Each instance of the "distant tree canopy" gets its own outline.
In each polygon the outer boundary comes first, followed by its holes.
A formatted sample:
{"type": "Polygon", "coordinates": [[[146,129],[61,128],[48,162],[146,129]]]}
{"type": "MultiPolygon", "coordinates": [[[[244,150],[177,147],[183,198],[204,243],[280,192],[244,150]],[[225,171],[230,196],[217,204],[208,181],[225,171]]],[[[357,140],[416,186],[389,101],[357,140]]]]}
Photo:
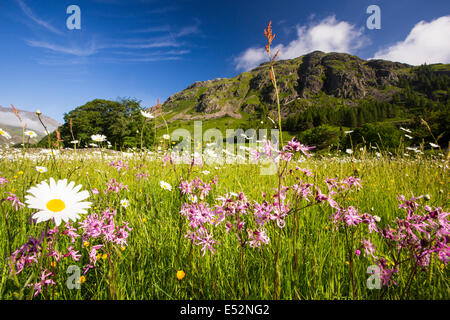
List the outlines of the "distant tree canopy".
{"type": "MultiPolygon", "coordinates": [[[[64,124],[59,127],[60,135],[63,141],[64,147],[72,147],[71,140],[79,140],[81,148],[93,142],[90,135],[99,134],[105,135],[114,148],[120,149],[131,147],[140,147],[141,143],[141,131],[146,120],[139,112],[144,109],[140,106],[140,102],[134,99],[122,98],[117,101],[113,101],[101,99],[96,99],[76,108],[68,113],[64,114],[64,124]],[[70,127],[70,119],[72,119],[72,134],[70,127]]],[[[152,124],[149,120],[144,129],[142,137],[144,147],[148,147],[154,143],[154,133],[152,124]]],[[[38,143],[44,147],[47,143],[47,136],[38,143]]],[[[56,136],[53,132],[51,141],[55,141],[56,136]]]]}

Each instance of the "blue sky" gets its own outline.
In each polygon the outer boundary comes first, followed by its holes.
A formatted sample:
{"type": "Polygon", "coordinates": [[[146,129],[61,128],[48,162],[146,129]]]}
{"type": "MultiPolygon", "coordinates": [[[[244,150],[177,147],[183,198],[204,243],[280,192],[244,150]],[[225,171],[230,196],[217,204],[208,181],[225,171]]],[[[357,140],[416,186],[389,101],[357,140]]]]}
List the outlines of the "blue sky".
{"type": "Polygon", "coordinates": [[[450,6],[448,1],[440,0],[427,1],[401,0],[302,1],[230,0],[225,1],[91,0],[1,0],[0,5],[0,105],[7,107],[13,104],[18,108],[33,111],[37,109],[62,122],[64,113],[95,98],[114,99],[121,97],[132,97],[142,100],[142,105],[148,107],[154,105],[158,97],[162,101],[194,82],[222,77],[232,77],[265,61],[264,51],[265,39],[263,31],[270,19],[276,36],[273,47],[281,49],[280,58],[292,58],[314,50],[348,52],[365,59],[382,58],[414,64],[443,62],[450,63],[450,6]],[[66,28],[67,6],[79,5],[81,12],[81,30],[70,30],[66,28]],[[368,30],[366,7],[375,4],[381,8],[381,30],[368,30]]]}

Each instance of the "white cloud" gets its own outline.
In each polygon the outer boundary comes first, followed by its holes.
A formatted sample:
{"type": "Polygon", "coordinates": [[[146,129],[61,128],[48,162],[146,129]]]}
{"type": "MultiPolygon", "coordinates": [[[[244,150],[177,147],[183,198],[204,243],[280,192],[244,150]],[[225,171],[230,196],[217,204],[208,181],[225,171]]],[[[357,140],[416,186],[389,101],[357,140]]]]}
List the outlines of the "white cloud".
{"type": "Polygon", "coordinates": [[[450,43],[449,39],[450,31],[450,16],[444,16],[429,22],[421,21],[415,25],[408,35],[405,40],[399,42],[394,45],[376,52],[374,58],[377,59],[383,59],[402,62],[414,65],[419,65],[425,63],[450,63],[450,43]]]}
{"type": "MultiPolygon", "coordinates": [[[[317,23],[308,26],[297,26],[297,38],[286,45],[280,44],[271,49],[274,54],[280,48],[279,59],[292,59],[313,51],[318,50],[326,52],[343,52],[350,53],[355,49],[359,48],[366,40],[362,33],[361,29],[357,29],[356,26],[344,21],[337,21],[335,16],[330,16],[317,23]]],[[[264,48],[249,48],[238,57],[234,59],[237,70],[248,70],[257,66],[261,63],[268,60],[267,54],[264,48]]]]}
{"type": "Polygon", "coordinates": [[[96,46],[94,42],[91,42],[89,46],[84,48],[80,48],[72,46],[72,47],[50,43],[45,41],[25,40],[29,46],[42,48],[50,50],[54,52],[62,53],[77,56],[89,56],[94,54],[98,52],[98,48],[96,46]]]}
{"type": "Polygon", "coordinates": [[[62,32],[61,31],[57,29],[48,22],[36,16],[30,8],[21,0],[16,0],[16,1],[22,10],[25,15],[39,25],[52,32],[58,34],[62,34],[62,32]]]}

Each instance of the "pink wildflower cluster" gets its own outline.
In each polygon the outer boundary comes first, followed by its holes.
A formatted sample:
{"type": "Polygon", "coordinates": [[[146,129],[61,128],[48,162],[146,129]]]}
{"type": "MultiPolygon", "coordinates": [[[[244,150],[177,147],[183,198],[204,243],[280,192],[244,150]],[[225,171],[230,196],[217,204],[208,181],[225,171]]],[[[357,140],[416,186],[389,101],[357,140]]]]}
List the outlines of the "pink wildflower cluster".
{"type": "MultiPolygon", "coordinates": [[[[35,291],[34,296],[40,293],[43,287],[56,283],[51,279],[47,279],[50,275],[53,279],[55,274],[38,265],[43,252],[46,252],[45,256],[51,258],[56,262],[57,262],[64,258],[70,258],[76,261],[80,260],[81,256],[78,251],[74,250],[72,246],[66,249],[68,253],[65,253],[55,249],[55,242],[59,231],[58,227],[53,228],[43,233],[39,239],[35,238],[29,238],[28,242],[13,252],[10,258],[10,272],[17,274],[21,273],[25,267],[31,267],[35,265],[43,269],[41,277],[39,281],[33,284],[27,285],[33,287],[35,291]],[[46,242],[45,251],[42,245],[44,237],[46,237],[46,242]]],[[[66,223],[67,230],[63,230],[62,234],[73,236],[73,229],[70,223],[66,223]]]]}
{"type": "Polygon", "coordinates": [[[10,192],[9,191],[9,196],[7,196],[6,200],[10,202],[12,207],[17,211],[21,208],[19,207],[25,207],[25,204],[21,202],[20,201],[18,197],[14,194],[10,192]]]}
{"type": "Polygon", "coordinates": [[[212,189],[212,185],[216,185],[219,178],[215,177],[210,183],[206,183],[200,178],[195,179],[191,181],[182,181],[179,187],[180,190],[182,194],[187,195],[198,195],[198,197],[202,200],[207,196],[212,189]]]}
{"type": "Polygon", "coordinates": [[[42,288],[55,283],[53,280],[55,275],[53,272],[48,271],[47,267],[40,265],[42,254],[45,253],[45,257],[49,258],[56,263],[64,259],[69,259],[76,262],[82,260],[82,253],[75,248],[82,243],[98,243],[91,246],[89,252],[89,262],[84,269],[84,274],[90,269],[94,269],[97,261],[97,256],[102,248],[108,248],[112,245],[126,246],[131,229],[126,221],[119,225],[114,220],[116,210],[106,210],[98,214],[91,214],[87,218],[80,222],[78,228],[74,227],[70,222],[65,223],[65,228],[61,230],[57,227],[50,229],[42,234],[40,238],[29,238],[28,242],[13,252],[9,259],[10,263],[10,273],[20,274],[27,267],[31,267],[36,266],[42,270],[42,275],[38,282],[28,285],[33,287],[35,291],[34,296],[40,293],[42,288]],[[56,245],[56,241],[62,243],[65,237],[69,238],[71,245],[66,248],[61,248],[61,244],[56,245]],[[43,246],[43,240],[45,236],[45,246],[43,246]],[[76,241],[81,238],[81,242],[76,241]]]}
{"type": "Polygon", "coordinates": [[[145,172],[139,172],[134,175],[137,177],[135,178],[139,180],[144,179],[148,179],[149,175],[150,176],[147,172],[143,173],[145,172]]]}
{"type": "Polygon", "coordinates": [[[122,170],[128,170],[128,165],[121,160],[116,161],[118,162],[112,161],[113,162],[109,163],[109,166],[116,168],[116,170],[120,172],[122,170]]]}
{"type": "Polygon", "coordinates": [[[116,225],[114,218],[116,214],[116,210],[111,210],[107,209],[99,214],[94,213],[88,216],[80,223],[80,228],[82,231],[82,238],[83,242],[95,242],[96,240],[100,243],[91,247],[91,250],[89,255],[90,259],[90,263],[85,266],[85,273],[90,269],[94,268],[97,260],[97,256],[99,248],[105,247],[109,244],[115,244],[121,246],[126,246],[129,233],[132,230],[129,226],[128,222],[125,222],[121,225],[116,225]]]}
{"type": "Polygon", "coordinates": [[[107,187],[104,192],[106,194],[110,192],[118,193],[123,190],[128,190],[128,187],[125,185],[119,182],[118,182],[113,178],[112,178],[109,183],[106,183],[107,187]]]}
{"type": "Polygon", "coordinates": [[[50,285],[54,285],[56,284],[55,281],[50,278],[49,280],[48,278],[49,276],[53,276],[52,272],[50,272],[46,270],[43,270],[39,281],[33,284],[28,284],[28,286],[32,286],[35,291],[34,296],[34,297],[38,295],[41,291],[44,286],[46,287],[50,285]]]}
{"type": "Polygon", "coordinates": [[[186,203],[182,206],[180,214],[185,215],[189,222],[190,230],[185,237],[192,241],[193,244],[202,246],[203,255],[209,250],[214,253],[216,251],[213,245],[217,243],[213,238],[213,233],[208,231],[208,225],[213,225],[217,223],[216,218],[217,218],[215,212],[210,208],[208,204],[200,203],[194,203],[190,204],[186,203]]]}
{"type": "Polygon", "coordinates": [[[281,157],[286,161],[290,161],[292,157],[295,152],[302,152],[305,156],[309,157],[312,155],[308,153],[308,151],[313,149],[316,147],[312,146],[306,146],[302,144],[293,137],[291,141],[290,141],[285,145],[283,147],[282,154],[281,152],[281,157]]]}
{"type": "Polygon", "coordinates": [[[32,265],[38,262],[38,258],[40,257],[41,247],[41,239],[34,238],[30,237],[27,243],[24,244],[19,248],[13,252],[10,258],[12,265],[10,265],[11,269],[10,268],[11,273],[19,274],[24,268],[32,265]],[[12,270],[14,265],[15,272],[12,270]]]}
{"type": "MultiPolygon", "coordinates": [[[[399,208],[406,211],[406,218],[397,218],[394,222],[397,226],[394,228],[388,225],[383,229],[379,229],[379,234],[386,241],[388,248],[389,258],[375,256],[375,248],[369,240],[363,239],[361,249],[363,249],[368,257],[370,256],[379,268],[383,286],[388,286],[391,284],[397,284],[393,279],[394,274],[399,273],[399,267],[403,264],[409,264],[409,269],[411,273],[406,287],[409,287],[412,280],[418,269],[426,271],[434,254],[446,265],[450,258],[449,238],[450,232],[450,227],[448,219],[449,213],[443,211],[442,207],[436,207],[432,208],[427,205],[423,206],[418,201],[422,196],[416,197],[412,196],[409,200],[402,195],[398,198],[400,201],[399,208]]],[[[360,250],[355,250],[356,255],[360,256],[360,250]]]]}
{"type": "Polygon", "coordinates": [[[0,185],[3,185],[9,183],[9,181],[7,179],[0,176],[0,185]]]}
{"type": "Polygon", "coordinates": [[[449,246],[450,226],[448,218],[450,212],[444,212],[441,207],[431,207],[427,205],[423,206],[415,201],[419,199],[423,196],[415,198],[413,195],[409,200],[402,195],[398,198],[401,202],[399,208],[405,210],[407,214],[405,219],[397,219],[394,223],[398,226],[394,229],[388,225],[385,229],[381,231],[381,234],[397,252],[406,251],[409,255],[422,269],[426,269],[429,265],[432,254],[436,254],[438,258],[446,265],[450,258],[450,250],[449,246]]]}

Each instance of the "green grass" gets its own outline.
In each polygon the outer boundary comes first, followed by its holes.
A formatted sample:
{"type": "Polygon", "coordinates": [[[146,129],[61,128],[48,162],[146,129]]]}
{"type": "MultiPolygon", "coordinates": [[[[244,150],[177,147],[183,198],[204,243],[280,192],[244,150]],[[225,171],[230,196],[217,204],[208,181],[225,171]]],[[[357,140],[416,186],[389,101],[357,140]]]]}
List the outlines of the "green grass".
{"type": "MultiPolygon", "coordinates": [[[[180,204],[176,176],[170,166],[164,166],[160,160],[125,159],[130,169],[124,174],[119,173],[100,157],[89,160],[79,157],[73,160],[34,161],[18,159],[12,162],[3,157],[0,161],[0,175],[12,182],[2,186],[2,191],[14,192],[23,201],[28,188],[49,177],[71,179],[88,191],[95,187],[101,191],[112,177],[128,186],[128,191],[122,191],[110,203],[118,209],[117,222],[128,221],[133,229],[128,240],[128,245],[123,251],[117,247],[111,257],[113,272],[108,265],[107,260],[100,260],[96,269],[88,272],[80,290],[66,288],[67,267],[74,264],[82,267],[88,260],[88,250],[82,247],[81,238],[71,245],[66,238],[57,244],[62,248],[72,245],[84,255],[79,263],[62,259],[56,268],[54,299],[111,299],[108,283],[112,272],[114,276],[110,284],[114,286],[118,299],[272,299],[274,295],[274,256],[276,237],[281,235],[281,248],[279,264],[281,299],[347,299],[351,296],[343,232],[333,230],[333,225],[329,218],[331,211],[327,206],[314,206],[298,214],[299,230],[293,235],[294,216],[287,216],[285,228],[280,229],[274,223],[266,229],[271,240],[262,250],[246,247],[244,253],[244,282],[240,268],[240,253],[237,239],[233,233],[226,234],[223,225],[217,228],[215,238],[221,244],[216,246],[217,253],[203,256],[198,246],[192,246],[183,236],[179,256],[177,250],[179,238],[180,204]],[[159,185],[161,179],[175,187],[173,191],[162,190],[159,185]],[[120,208],[118,201],[124,198],[131,200],[128,209],[120,208]],[[48,166],[48,173],[38,174],[35,169],[36,165],[48,166]],[[137,172],[148,172],[149,179],[136,180],[137,172]],[[184,270],[186,277],[177,281],[176,274],[177,270],[184,270]],[[297,268],[294,263],[294,252],[298,255],[297,268]]],[[[398,158],[392,160],[386,157],[376,158],[360,155],[354,163],[349,158],[319,159],[312,158],[297,165],[312,170],[315,176],[309,179],[325,190],[324,178],[341,178],[358,173],[364,188],[351,196],[349,202],[365,212],[371,212],[381,217],[380,225],[385,226],[404,213],[397,208],[397,196],[401,194],[405,196],[427,194],[431,196],[430,205],[448,207],[448,173],[440,160],[398,158]]],[[[0,259],[0,299],[12,299],[23,289],[23,298],[29,298],[32,290],[25,285],[29,277],[40,272],[35,269],[26,269],[17,276],[17,282],[10,276],[7,261],[9,240],[14,249],[26,242],[28,236],[40,236],[45,224],[30,224],[29,220],[33,210],[26,208],[14,211],[8,202],[1,202],[0,259]],[[14,236],[9,239],[5,226],[6,218],[14,236]]],[[[249,200],[263,201],[261,193],[273,194],[277,181],[276,176],[260,175],[259,166],[247,164],[231,165],[195,167],[191,178],[200,177],[207,181],[218,175],[218,184],[206,201],[215,204],[215,197],[231,191],[245,193],[249,200]],[[211,171],[208,175],[201,174],[203,170],[211,171]]],[[[434,259],[428,273],[420,272],[412,287],[410,299],[449,299],[448,268],[442,268],[440,260],[434,259]]],[[[381,290],[369,290],[366,286],[367,275],[366,268],[373,263],[362,257],[355,259],[356,299],[399,299],[408,273],[402,269],[396,279],[398,285],[381,290]]],[[[101,197],[90,197],[94,202],[91,212],[101,212],[105,205],[101,197]]],[[[188,169],[186,165],[177,165],[177,174],[188,169]]],[[[376,237],[374,243],[380,250],[385,248],[376,237]]],[[[46,299],[45,291],[35,299],[46,299]]],[[[187,229],[186,220],[182,219],[183,231],[187,229]]],[[[49,290],[46,298],[51,299],[53,293],[49,290]]],[[[370,236],[366,231],[359,236],[370,236]]]]}

